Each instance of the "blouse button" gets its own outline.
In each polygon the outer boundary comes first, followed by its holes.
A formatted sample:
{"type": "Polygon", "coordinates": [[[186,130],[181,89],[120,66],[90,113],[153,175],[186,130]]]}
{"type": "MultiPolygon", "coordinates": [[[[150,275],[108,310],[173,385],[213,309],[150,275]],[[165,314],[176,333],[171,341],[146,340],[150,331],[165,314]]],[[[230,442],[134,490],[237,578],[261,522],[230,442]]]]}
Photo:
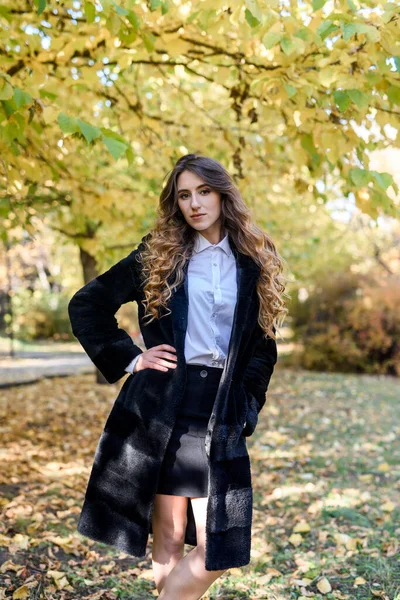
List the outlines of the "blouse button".
{"type": "Polygon", "coordinates": [[[200,372],[200,376],[204,378],[204,376],[205,378],[208,374],[206,370],[201,370],[200,372]]]}

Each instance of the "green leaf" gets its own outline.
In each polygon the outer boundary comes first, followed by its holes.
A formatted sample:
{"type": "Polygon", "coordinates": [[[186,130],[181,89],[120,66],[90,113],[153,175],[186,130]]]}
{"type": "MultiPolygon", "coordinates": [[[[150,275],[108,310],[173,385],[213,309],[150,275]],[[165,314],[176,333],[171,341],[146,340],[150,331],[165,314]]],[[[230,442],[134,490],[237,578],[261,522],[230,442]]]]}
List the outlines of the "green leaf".
{"type": "Polygon", "coordinates": [[[146,31],[141,31],[141,36],[143,40],[145,46],[148,52],[152,52],[154,50],[155,46],[156,39],[154,35],[150,33],[144,32],[146,31]]]}
{"type": "Polygon", "coordinates": [[[115,160],[118,160],[121,155],[127,151],[128,145],[125,143],[112,137],[104,136],[103,134],[102,139],[104,143],[112,155],[115,160]]]}
{"type": "Polygon", "coordinates": [[[378,185],[383,189],[386,190],[389,186],[393,184],[393,178],[390,174],[382,172],[382,173],[375,171],[370,171],[370,173],[373,177],[378,185]]]}
{"type": "Polygon", "coordinates": [[[331,21],[327,20],[327,21],[322,22],[320,26],[318,27],[317,32],[318,34],[321,38],[323,40],[327,37],[333,32],[339,29],[339,27],[331,22],[331,21]]]}
{"type": "MultiPolygon", "coordinates": [[[[168,2],[169,1],[165,0],[161,2],[161,14],[163,15],[167,14],[169,9],[168,2]]],[[[129,160],[128,161],[129,163],[129,160]]]]}
{"type": "Polygon", "coordinates": [[[38,9],[38,15],[41,15],[44,10],[46,7],[46,0],[34,0],[34,2],[36,6],[38,9]]]}
{"type": "Polygon", "coordinates": [[[7,19],[7,21],[11,22],[12,20],[11,7],[1,6],[0,4],[0,17],[7,19]]]}
{"type": "Polygon", "coordinates": [[[316,165],[320,164],[320,157],[314,144],[312,134],[304,134],[301,138],[301,144],[304,149],[309,153],[312,159],[313,163],[318,164],[316,165]]]}
{"type": "Polygon", "coordinates": [[[354,23],[344,23],[346,24],[342,24],[343,36],[344,40],[347,41],[356,33],[356,24],[354,23]]]}
{"type": "Polygon", "coordinates": [[[61,130],[65,134],[70,134],[75,133],[79,131],[79,127],[75,118],[69,116],[62,112],[57,115],[57,121],[61,130]]]}
{"type": "Polygon", "coordinates": [[[357,188],[366,187],[370,180],[370,172],[360,168],[351,168],[349,172],[349,179],[357,188]]]}
{"type": "Polygon", "coordinates": [[[259,25],[260,23],[248,9],[246,7],[245,12],[245,17],[248,24],[253,28],[259,25]]]}
{"type": "Polygon", "coordinates": [[[134,155],[131,147],[129,146],[126,151],[126,157],[129,165],[132,165],[134,160],[134,155]]]}
{"type": "Polygon", "coordinates": [[[400,56],[394,56],[393,58],[394,62],[397,72],[399,72],[400,74],[400,56]]]}
{"type": "Polygon", "coordinates": [[[368,40],[373,42],[378,40],[380,36],[379,30],[375,27],[371,25],[368,25],[364,23],[357,23],[356,22],[355,27],[356,32],[361,34],[365,34],[368,40]]]}
{"type": "Polygon", "coordinates": [[[140,19],[136,13],[132,11],[128,11],[128,13],[126,16],[127,20],[131,23],[137,33],[138,29],[139,31],[140,23],[140,19]]]}
{"type": "Polygon", "coordinates": [[[262,44],[263,43],[266,49],[270,49],[280,41],[282,37],[282,33],[276,32],[268,32],[263,36],[262,40],[262,44]]]}
{"type": "Polygon", "coordinates": [[[14,101],[17,109],[18,109],[22,106],[28,104],[32,102],[32,96],[28,93],[24,91],[17,87],[15,87],[14,90],[14,101]]]}
{"type": "Polygon", "coordinates": [[[283,52],[287,55],[289,55],[293,52],[294,52],[296,48],[292,40],[286,36],[285,36],[281,39],[280,44],[281,48],[283,52]]]}
{"type": "Polygon", "coordinates": [[[256,20],[260,23],[262,22],[262,12],[258,3],[258,0],[246,0],[245,4],[247,9],[256,20]]]}
{"type": "Polygon", "coordinates": [[[388,98],[391,103],[399,105],[400,103],[400,87],[394,86],[390,86],[387,92],[388,98]]]}
{"type": "Polygon", "coordinates": [[[114,5],[116,9],[116,13],[120,16],[125,16],[127,15],[129,11],[116,3],[117,2],[113,2],[114,5]]]}
{"type": "Polygon", "coordinates": [[[391,199],[386,193],[386,192],[378,188],[369,189],[370,199],[371,205],[374,207],[383,209],[384,213],[390,216],[396,217],[396,210],[391,199]]]}
{"type": "Polygon", "coordinates": [[[84,12],[88,23],[93,23],[95,19],[96,14],[96,10],[94,5],[90,2],[86,1],[85,3],[84,1],[84,12]]]}
{"type": "Polygon", "coordinates": [[[350,89],[346,90],[347,95],[348,95],[353,103],[357,105],[357,107],[361,109],[362,108],[366,107],[369,103],[369,99],[368,95],[356,89],[350,89]]]}
{"type": "Polygon", "coordinates": [[[316,11],[322,9],[326,2],[326,0],[312,0],[312,7],[313,11],[316,11]]]}
{"type": "Polygon", "coordinates": [[[354,0],[347,0],[348,5],[350,9],[352,12],[356,12],[357,10],[357,8],[354,2],[352,1],[354,0]]]}
{"type": "Polygon", "coordinates": [[[150,9],[152,12],[154,11],[161,6],[161,4],[160,0],[151,0],[150,5],[150,9]]]}
{"type": "Polygon", "coordinates": [[[294,35],[294,37],[301,39],[304,41],[308,41],[311,37],[311,31],[306,28],[305,28],[298,30],[294,35]]]}
{"type": "Polygon", "coordinates": [[[289,98],[294,96],[297,92],[297,89],[294,87],[290,85],[285,83],[284,86],[287,93],[289,97],[289,98]]]}
{"type": "Polygon", "coordinates": [[[350,104],[350,99],[348,95],[347,96],[347,91],[336,90],[333,95],[334,96],[334,100],[336,104],[341,112],[345,112],[348,108],[350,104]]]}
{"type": "Polygon", "coordinates": [[[12,98],[14,94],[14,89],[10,83],[3,77],[0,77],[0,100],[8,100],[12,98]]]}
{"type": "Polygon", "coordinates": [[[90,143],[101,135],[101,133],[100,129],[78,118],[77,121],[78,126],[81,132],[84,136],[87,142],[90,143]]]}

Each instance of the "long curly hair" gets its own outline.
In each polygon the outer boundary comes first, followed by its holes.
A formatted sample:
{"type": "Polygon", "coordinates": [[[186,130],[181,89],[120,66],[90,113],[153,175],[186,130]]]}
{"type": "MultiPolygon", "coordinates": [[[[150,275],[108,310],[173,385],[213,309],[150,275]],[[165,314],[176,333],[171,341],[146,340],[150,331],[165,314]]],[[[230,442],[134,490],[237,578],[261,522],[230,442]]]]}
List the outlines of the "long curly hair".
{"type": "Polygon", "coordinates": [[[288,311],[283,296],[291,297],[285,294],[283,270],[284,259],[280,256],[272,239],[253,222],[252,216],[233,180],[221,163],[214,159],[197,154],[187,154],[178,160],[169,175],[166,184],[161,193],[155,225],[149,234],[144,237],[142,243],[143,249],[135,258],[142,264],[143,292],[145,297],[142,302],[145,309],[144,317],[149,318],[147,324],[159,317],[164,308],[170,314],[168,303],[174,287],[180,285],[185,278],[184,266],[191,256],[194,248],[197,231],[187,223],[178,205],[177,186],[177,179],[184,170],[191,170],[213,189],[221,194],[221,216],[222,226],[231,238],[239,251],[253,258],[261,268],[257,286],[257,292],[259,300],[259,311],[258,322],[265,335],[275,338],[275,332],[279,322],[283,321],[288,311]]]}

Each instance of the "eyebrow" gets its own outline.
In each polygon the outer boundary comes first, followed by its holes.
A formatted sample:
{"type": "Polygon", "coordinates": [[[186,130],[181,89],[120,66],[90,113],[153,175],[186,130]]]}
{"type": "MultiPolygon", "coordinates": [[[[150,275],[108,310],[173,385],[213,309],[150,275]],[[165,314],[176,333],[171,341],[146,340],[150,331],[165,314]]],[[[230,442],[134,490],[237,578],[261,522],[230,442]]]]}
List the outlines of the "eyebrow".
{"type": "MultiPolygon", "coordinates": [[[[205,186],[209,187],[208,184],[202,184],[196,187],[198,188],[195,189],[198,189],[202,187],[206,187],[205,186]]],[[[183,191],[189,191],[190,193],[190,190],[186,189],[181,189],[177,191],[179,192],[178,193],[182,192],[183,191]]]]}

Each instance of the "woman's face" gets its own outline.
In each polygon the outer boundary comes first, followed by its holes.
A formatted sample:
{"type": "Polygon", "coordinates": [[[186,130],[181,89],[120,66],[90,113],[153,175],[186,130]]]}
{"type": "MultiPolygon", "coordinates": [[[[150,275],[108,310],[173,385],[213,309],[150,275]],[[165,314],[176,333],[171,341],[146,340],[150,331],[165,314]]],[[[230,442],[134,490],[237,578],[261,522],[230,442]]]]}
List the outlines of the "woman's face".
{"type": "Polygon", "coordinates": [[[179,176],[177,180],[177,192],[178,204],[185,219],[190,226],[203,234],[207,234],[218,237],[220,233],[222,219],[221,218],[221,197],[220,193],[215,191],[196,174],[188,170],[184,170],[179,176]],[[203,214],[204,216],[196,219],[192,217],[196,214],[203,214]]]}

